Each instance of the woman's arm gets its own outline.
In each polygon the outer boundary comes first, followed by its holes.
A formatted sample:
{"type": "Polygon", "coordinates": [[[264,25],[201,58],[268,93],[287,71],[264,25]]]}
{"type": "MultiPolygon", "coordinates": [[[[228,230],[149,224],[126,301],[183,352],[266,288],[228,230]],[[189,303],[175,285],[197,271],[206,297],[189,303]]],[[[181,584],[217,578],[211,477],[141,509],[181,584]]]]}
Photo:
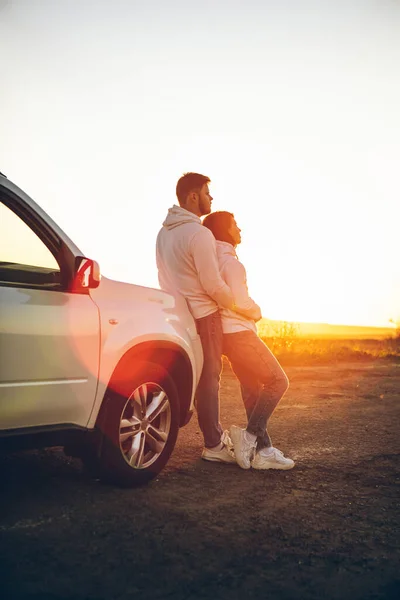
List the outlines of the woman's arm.
{"type": "Polygon", "coordinates": [[[246,270],[242,264],[235,258],[233,258],[224,265],[224,277],[227,284],[230,288],[233,295],[235,306],[234,310],[244,316],[255,321],[260,320],[262,316],[260,308],[249,295],[247,284],[246,270]]]}

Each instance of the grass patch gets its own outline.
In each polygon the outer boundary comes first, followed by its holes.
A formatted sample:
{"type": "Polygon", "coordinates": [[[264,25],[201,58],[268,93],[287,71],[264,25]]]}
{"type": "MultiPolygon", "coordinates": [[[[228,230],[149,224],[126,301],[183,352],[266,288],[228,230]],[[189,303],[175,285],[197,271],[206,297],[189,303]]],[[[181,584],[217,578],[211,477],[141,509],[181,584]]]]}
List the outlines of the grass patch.
{"type": "Polygon", "coordinates": [[[266,344],[283,365],[310,364],[333,364],[341,362],[351,362],[379,360],[389,360],[400,361],[400,336],[395,335],[384,339],[351,339],[316,337],[304,337],[299,335],[297,324],[283,322],[273,328],[261,325],[258,332],[259,336],[266,344]]]}

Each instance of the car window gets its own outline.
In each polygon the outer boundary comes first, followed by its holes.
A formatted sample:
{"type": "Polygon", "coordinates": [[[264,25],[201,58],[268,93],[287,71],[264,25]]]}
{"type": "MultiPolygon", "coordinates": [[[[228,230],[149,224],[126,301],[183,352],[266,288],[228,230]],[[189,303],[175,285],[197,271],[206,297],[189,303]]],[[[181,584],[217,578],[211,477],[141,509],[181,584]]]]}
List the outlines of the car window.
{"type": "Polygon", "coordinates": [[[37,235],[23,220],[4,204],[0,203],[0,283],[36,285],[47,287],[51,287],[59,282],[60,268],[54,256],[43,242],[37,235]]]}

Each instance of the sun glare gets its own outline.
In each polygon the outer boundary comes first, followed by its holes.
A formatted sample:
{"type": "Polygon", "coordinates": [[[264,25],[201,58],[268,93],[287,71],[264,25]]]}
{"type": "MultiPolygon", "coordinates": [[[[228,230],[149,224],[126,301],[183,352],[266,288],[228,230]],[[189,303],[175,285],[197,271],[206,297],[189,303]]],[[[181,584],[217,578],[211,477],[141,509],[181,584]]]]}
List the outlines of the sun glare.
{"type": "Polygon", "coordinates": [[[353,2],[284,7],[285,3],[231,3],[228,26],[221,3],[208,3],[194,20],[189,6],[175,15],[167,3],[157,2],[157,11],[131,2],[111,15],[107,3],[99,3],[95,12],[79,3],[66,12],[56,3],[29,3],[15,0],[4,14],[3,40],[10,58],[2,69],[3,86],[11,95],[0,95],[0,110],[4,123],[0,143],[4,155],[1,169],[37,201],[89,257],[98,261],[105,276],[157,287],[154,241],[169,208],[175,201],[175,184],[184,171],[197,171],[210,176],[214,210],[232,211],[243,234],[238,253],[247,270],[250,292],[268,318],[297,321],[389,326],[389,319],[400,319],[400,273],[398,256],[399,184],[400,95],[398,57],[400,37],[395,24],[399,13],[395,3],[370,3],[361,10],[353,2]]]}

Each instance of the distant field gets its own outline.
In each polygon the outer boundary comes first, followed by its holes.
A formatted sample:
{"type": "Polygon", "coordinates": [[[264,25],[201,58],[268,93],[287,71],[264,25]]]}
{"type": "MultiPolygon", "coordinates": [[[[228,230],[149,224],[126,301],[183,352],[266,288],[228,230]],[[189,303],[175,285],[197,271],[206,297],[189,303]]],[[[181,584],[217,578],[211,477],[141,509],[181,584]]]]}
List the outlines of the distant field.
{"type": "Polygon", "coordinates": [[[298,324],[285,322],[271,321],[264,319],[258,323],[258,333],[283,365],[320,364],[331,364],[349,361],[366,361],[380,359],[387,359],[400,360],[400,337],[396,328],[381,328],[348,326],[302,323],[298,324]]]}
{"type": "MultiPolygon", "coordinates": [[[[335,338],[358,339],[383,339],[394,336],[396,332],[396,327],[370,327],[358,326],[336,325],[321,323],[288,323],[296,328],[298,337],[317,338],[335,338]]],[[[284,322],[265,319],[262,319],[258,324],[258,328],[264,333],[274,333],[281,328],[284,322]]]]}

